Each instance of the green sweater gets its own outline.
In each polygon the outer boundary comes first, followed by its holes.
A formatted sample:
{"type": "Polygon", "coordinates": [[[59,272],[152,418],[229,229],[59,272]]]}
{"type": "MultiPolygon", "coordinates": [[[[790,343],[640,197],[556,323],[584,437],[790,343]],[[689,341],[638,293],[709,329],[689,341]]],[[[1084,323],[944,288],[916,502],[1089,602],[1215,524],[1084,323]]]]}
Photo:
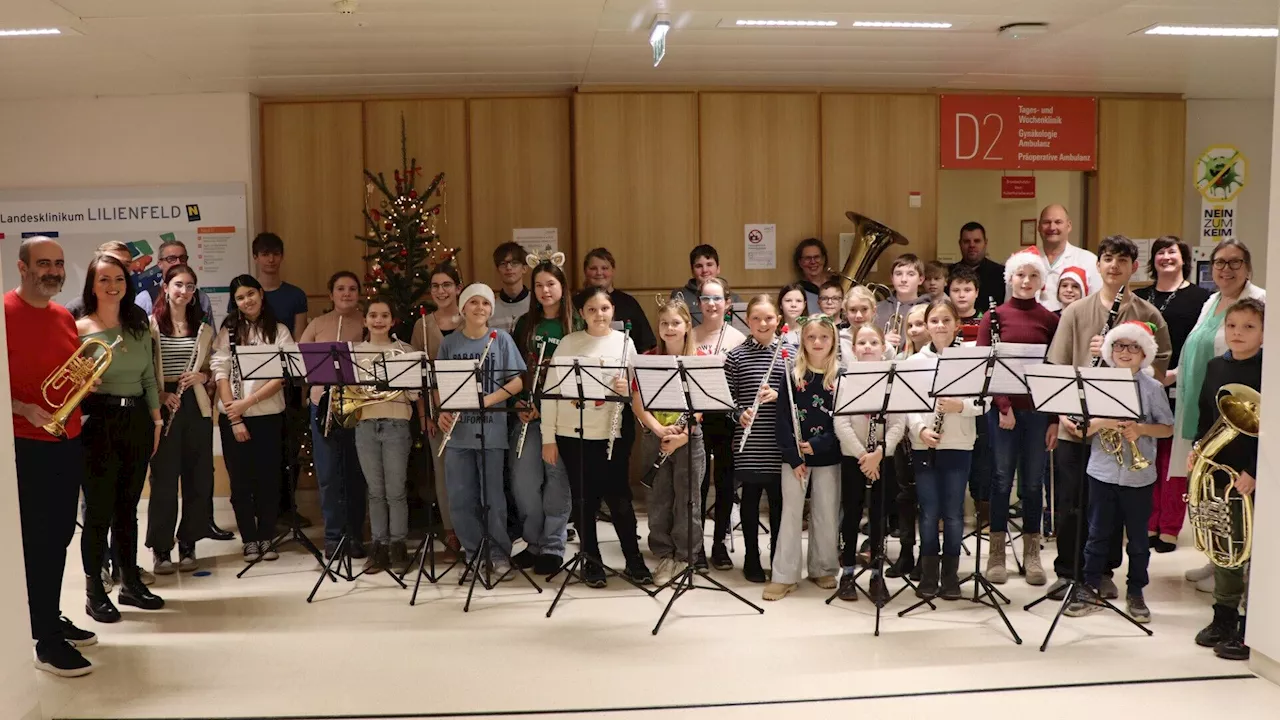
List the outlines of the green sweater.
{"type": "MultiPolygon", "coordinates": [[[[152,410],[158,410],[160,406],[154,363],[153,341],[149,332],[144,332],[140,338],[129,332],[124,332],[122,342],[115,347],[111,364],[101,377],[101,383],[97,393],[122,397],[132,397],[145,396],[147,407],[152,410]]],[[[111,343],[122,334],[120,327],[81,336],[81,342],[92,337],[111,343]]]]}

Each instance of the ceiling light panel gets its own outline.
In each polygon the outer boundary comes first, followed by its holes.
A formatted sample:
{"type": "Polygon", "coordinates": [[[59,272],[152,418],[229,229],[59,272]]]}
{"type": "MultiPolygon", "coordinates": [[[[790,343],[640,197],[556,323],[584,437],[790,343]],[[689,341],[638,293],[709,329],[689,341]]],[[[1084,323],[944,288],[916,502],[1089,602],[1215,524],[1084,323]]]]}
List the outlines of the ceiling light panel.
{"type": "Polygon", "coordinates": [[[740,19],[736,21],[736,26],[741,27],[836,27],[839,23],[833,20],[785,20],[763,19],[759,20],[753,19],[740,19]]]}
{"type": "Polygon", "coordinates": [[[1203,37],[1240,37],[1273,38],[1280,36],[1280,30],[1276,27],[1266,27],[1256,26],[1250,27],[1204,26],[1156,25],[1146,29],[1143,34],[1153,35],[1203,37]]]}
{"type": "Polygon", "coordinates": [[[950,29],[953,23],[945,22],[925,22],[903,21],[855,21],[852,25],[856,28],[891,29],[950,29]]]}
{"type": "Polygon", "coordinates": [[[31,29],[0,29],[0,37],[18,37],[35,36],[58,35],[62,34],[60,30],[56,28],[33,28],[31,29]]]}

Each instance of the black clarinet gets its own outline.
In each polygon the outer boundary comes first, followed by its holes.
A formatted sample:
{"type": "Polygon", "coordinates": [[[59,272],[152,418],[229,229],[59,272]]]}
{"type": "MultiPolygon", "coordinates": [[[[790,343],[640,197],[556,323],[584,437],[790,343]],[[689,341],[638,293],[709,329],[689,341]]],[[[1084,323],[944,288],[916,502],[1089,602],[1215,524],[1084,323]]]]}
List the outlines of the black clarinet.
{"type": "MultiPolygon", "coordinates": [[[[1105,323],[1099,334],[1105,338],[1106,335],[1116,324],[1126,289],[1122,287],[1117,293],[1110,309],[1105,323]]],[[[1087,429],[1082,427],[1084,420],[1082,416],[1073,415],[1068,417],[1083,432],[1087,429]]],[[[1102,358],[1101,353],[1092,359],[1091,367],[1099,367],[1102,362],[1102,358]]]]}
{"type": "Polygon", "coordinates": [[[988,312],[990,320],[989,324],[990,336],[990,345],[995,348],[1000,342],[1000,328],[999,321],[996,309],[996,303],[993,297],[989,295],[989,308],[988,312]]]}

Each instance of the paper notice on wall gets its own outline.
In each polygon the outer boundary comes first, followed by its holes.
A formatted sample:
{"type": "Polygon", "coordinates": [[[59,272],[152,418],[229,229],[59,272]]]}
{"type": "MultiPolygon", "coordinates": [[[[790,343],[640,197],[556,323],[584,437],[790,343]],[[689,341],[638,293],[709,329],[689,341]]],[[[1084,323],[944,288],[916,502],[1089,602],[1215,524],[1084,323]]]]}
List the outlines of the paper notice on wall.
{"type": "Polygon", "coordinates": [[[198,273],[222,276],[232,258],[230,256],[230,249],[237,230],[232,226],[209,226],[197,228],[197,241],[194,255],[190,259],[194,268],[198,273]]]}
{"type": "Polygon", "coordinates": [[[744,269],[751,270],[776,269],[777,263],[776,224],[745,224],[744,229],[744,256],[745,260],[744,269]]]}
{"type": "Polygon", "coordinates": [[[1151,253],[1153,239],[1132,239],[1138,250],[1138,258],[1136,262],[1136,268],[1131,280],[1135,282],[1146,282],[1154,279],[1149,276],[1148,269],[1148,264],[1151,253]]]}
{"type": "Polygon", "coordinates": [[[1245,157],[1236,147],[1224,144],[1209,147],[1198,156],[1193,165],[1193,177],[1196,188],[1202,197],[1201,212],[1199,222],[1199,246],[1213,246],[1225,240],[1237,237],[1237,198],[1246,186],[1248,165],[1245,157]]]}
{"type": "Polygon", "coordinates": [[[1204,246],[1214,246],[1227,239],[1236,237],[1237,200],[1233,199],[1226,202],[1215,202],[1205,198],[1202,202],[1200,221],[1200,234],[1199,245],[1204,246]]]}
{"type": "Polygon", "coordinates": [[[558,251],[558,228],[519,228],[513,229],[513,241],[524,247],[527,253],[537,255],[541,257],[547,257],[558,251]]]}

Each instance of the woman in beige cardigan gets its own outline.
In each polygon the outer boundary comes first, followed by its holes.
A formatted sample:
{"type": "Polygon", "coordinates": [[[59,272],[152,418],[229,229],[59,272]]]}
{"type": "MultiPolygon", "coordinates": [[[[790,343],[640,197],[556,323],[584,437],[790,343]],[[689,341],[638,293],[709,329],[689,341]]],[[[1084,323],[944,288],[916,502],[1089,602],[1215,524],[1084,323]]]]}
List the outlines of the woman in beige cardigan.
{"type": "Polygon", "coordinates": [[[214,332],[195,297],[197,282],[195,271],[181,263],[167,270],[151,319],[156,378],[164,378],[160,394],[164,426],[158,450],[151,459],[150,492],[146,545],[152,550],[156,576],[197,570],[196,541],[208,537],[212,513],[213,475],[213,443],[210,396],[207,387],[214,332]],[[177,524],[179,482],[183,499],[181,525],[177,524]],[[176,531],[179,559],[176,568],[171,557],[176,531]]]}
{"type": "MultiPolygon", "coordinates": [[[[457,329],[462,323],[457,301],[463,287],[460,275],[452,264],[442,264],[432,270],[430,285],[431,297],[437,308],[434,312],[425,314],[414,325],[411,344],[415,350],[425,350],[430,361],[435,361],[444,337],[457,329]]],[[[454,532],[444,480],[444,459],[439,451],[443,435],[432,416],[427,422],[427,431],[433,466],[435,494],[448,546],[455,551],[461,548],[454,532]]]]}

